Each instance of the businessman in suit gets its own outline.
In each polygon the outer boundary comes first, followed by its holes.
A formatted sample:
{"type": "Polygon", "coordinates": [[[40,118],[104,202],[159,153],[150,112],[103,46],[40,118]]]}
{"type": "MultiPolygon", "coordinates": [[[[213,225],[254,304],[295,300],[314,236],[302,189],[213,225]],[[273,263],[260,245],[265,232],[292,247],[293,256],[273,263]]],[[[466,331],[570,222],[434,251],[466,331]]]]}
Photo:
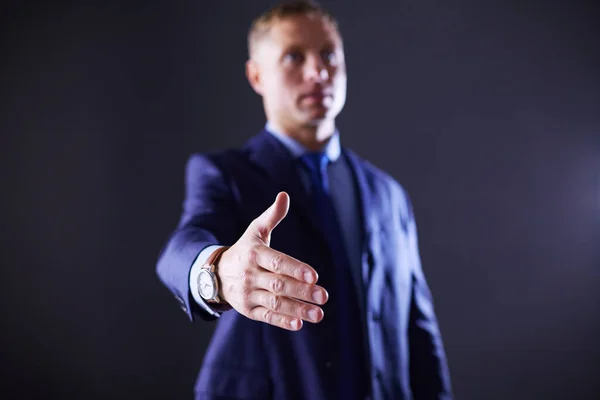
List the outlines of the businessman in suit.
{"type": "Polygon", "coordinates": [[[160,254],[156,270],[162,282],[174,295],[191,320],[217,321],[217,325],[194,388],[197,399],[359,399],[453,399],[446,358],[430,292],[420,262],[414,213],[408,195],[393,178],[341,145],[341,134],[334,123],[346,98],[346,72],[342,39],[334,16],[312,2],[301,1],[276,5],[254,20],[249,35],[249,59],[246,65],[247,80],[262,99],[268,123],[241,148],[191,156],[186,167],[186,191],[181,220],[160,254]]]}

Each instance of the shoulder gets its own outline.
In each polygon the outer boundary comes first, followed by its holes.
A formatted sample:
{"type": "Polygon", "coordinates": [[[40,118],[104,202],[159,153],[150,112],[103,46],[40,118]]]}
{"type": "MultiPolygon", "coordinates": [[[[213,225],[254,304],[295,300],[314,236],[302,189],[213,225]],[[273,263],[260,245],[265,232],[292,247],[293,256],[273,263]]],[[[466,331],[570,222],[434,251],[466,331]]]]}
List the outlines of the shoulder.
{"type": "Polygon", "coordinates": [[[187,157],[186,168],[188,172],[207,168],[210,170],[217,169],[224,173],[233,169],[246,166],[249,162],[251,153],[253,148],[257,147],[256,143],[261,139],[261,132],[248,137],[245,142],[239,144],[239,146],[234,146],[207,151],[199,151],[193,152],[187,157]]]}
{"type": "Polygon", "coordinates": [[[393,176],[388,172],[375,165],[374,163],[358,155],[353,150],[345,149],[349,156],[353,158],[363,173],[368,187],[374,196],[389,204],[394,208],[400,212],[402,219],[413,219],[413,208],[409,193],[401,183],[393,176]]]}
{"type": "Polygon", "coordinates": [[[204,176],[202,177],[218,175],[224,177],[230,175],[233,170],[238,169],[247,163],[248,157],[246,148],[239,148],[230,148],[201,152],[198,151],[190,153],[185,163],[186,176],[191,177],[204,176]]]}

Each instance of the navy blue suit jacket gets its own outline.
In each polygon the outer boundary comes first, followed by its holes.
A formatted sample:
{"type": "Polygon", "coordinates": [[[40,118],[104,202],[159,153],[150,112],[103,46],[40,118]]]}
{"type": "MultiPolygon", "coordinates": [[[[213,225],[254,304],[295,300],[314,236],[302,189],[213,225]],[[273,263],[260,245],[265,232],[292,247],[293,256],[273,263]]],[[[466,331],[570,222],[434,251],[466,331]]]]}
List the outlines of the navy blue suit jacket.
{"type": "MultiPolygon", "coordinates": [[[[394,399],[451,399],[452,395],[447,362],[430,292],[420,262],[415,221],[410,201],[405,191],[393,178],[362,159],[348,149],[342,147],[342,154],[351,165],[360,195],[363,234],[362,269],[354,274],[364,289],[361,321],[368,338],[366,349],[373,400],[394,399]]],[[[186,192],[181,220],[159,256],[157,271],[162,282],[175,296],[191,320],[198,316],[206,321],[217,319],[203,311],[194,301],[189,291],[189,269],[201,250],[212,244],[230,245],[236,242],[252,220],[269,207],[279,191],[287,191],[291,199],[289,213],[272,234],[271,247],[307,263],[319,272],[319,284],[327,289],[333,285],[331,256],[309,206],[309,198],[300,180],[294,159],[279,141],[263,130],[242,148],[209,154],[194,154],[188,161],[186,172],[186,192]]],[[[220,317],[202,365],[195,389],[197,399],[330,399],[333,386],[332,374],[336,367],[335,311],[329,301],[324,307],[324,320],[317,324],[305,323],[301,331],[293,332],[246,318],[234,310],[224,312],[220,317]]]]}

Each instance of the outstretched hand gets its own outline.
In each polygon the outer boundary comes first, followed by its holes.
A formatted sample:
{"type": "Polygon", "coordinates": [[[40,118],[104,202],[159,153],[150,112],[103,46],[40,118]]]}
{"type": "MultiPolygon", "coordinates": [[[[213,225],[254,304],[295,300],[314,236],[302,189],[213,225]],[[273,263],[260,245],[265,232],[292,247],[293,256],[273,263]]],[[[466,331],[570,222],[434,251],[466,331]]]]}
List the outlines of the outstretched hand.
{"type": "Polygon", "coordinates": [[[217,273],[220,280],[220,298],[243,315],[254,320],[260,321],[289,330],[300,330],[304,321],[316,323],[321,321],[324,315],[322,308],[317,306],[328,302],[328,293],[324,288],[316,285],[318,274],[311,266],[270,247],[271,234],[275,228],[286,216],[289,208],[289,195],[283,191],[277,195],[274,203],[250,224],[238,241],[223,253],[218,263],[217,273]]]}

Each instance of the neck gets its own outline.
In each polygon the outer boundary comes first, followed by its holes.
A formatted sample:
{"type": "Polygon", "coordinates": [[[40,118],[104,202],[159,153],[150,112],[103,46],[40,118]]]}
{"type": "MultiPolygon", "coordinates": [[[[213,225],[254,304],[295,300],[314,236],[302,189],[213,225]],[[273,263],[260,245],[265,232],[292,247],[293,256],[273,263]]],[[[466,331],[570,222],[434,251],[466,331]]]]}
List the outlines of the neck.
{"type": "Polygon", "coordinates": [[[318,151],[322,150],[334,134],[336,129],[334,120],[326,120],[314,125],[295,126],[291,126],[273,121],[272,122],[274,126],[278,131],[295,140],[311,151],[318,151]]]}

